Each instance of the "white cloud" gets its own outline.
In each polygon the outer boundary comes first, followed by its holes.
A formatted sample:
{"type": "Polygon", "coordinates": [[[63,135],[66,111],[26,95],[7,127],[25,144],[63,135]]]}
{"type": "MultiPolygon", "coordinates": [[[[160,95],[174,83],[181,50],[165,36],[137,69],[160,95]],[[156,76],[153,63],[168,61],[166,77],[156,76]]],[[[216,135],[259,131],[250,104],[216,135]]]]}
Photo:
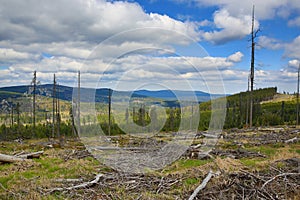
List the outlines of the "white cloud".
{"type": "MultiPolygon", "coordinates": [[[[0,70],[1,83],[9,85],[29,84],[32,78],[32,71],[37,70],[39,79],[44,83],[51,82],[53,73],[56,73],[61,84],[72,85],[72,81],[76,79],[76,72],[79,68],[82,72],[82,78],[84,86],[95,86],[100,79],[109,80],[102,87],[112,87],[111,83],[120,80],[128,80],[128,85],[124,84],[124,88],[141,84],[145,81],[156,83],[166,83],[175,88],[182,89],[181,80],[187,80],[198,89],[205,89],[205,82],[211,85],[223,83],[216,83],[217,77],[222,76],[228,91],[233,92],[247,86],[248,71],[232,69],[236,62],[242,62],[243,54],[239,51],[229,56],[209,57],[174,56],[177,46],[182,46],[204,39],[216,44],[220,44],[243,38],[250,33],[252,3],[256,4],[256,20],[271,19],[276,16],[289,17],[292,9],[300,9],[299,1],[295,0],[272,1],[248,0],[243,1],[233,0],[191,0],[205,6],[216,6],[220,9],[213,15],[213,21],[204,20],[200,22],[178,21],[168,16],[155,13],[146,13],[140,5],[126,1],[82,0],[41,1],[20,1],[14,0],[8,1],[0,0],[1,4],[0,11],[0,64],[4,63],[5,69],[0,70]],[[50,59],[42,57],[42,52],[54,56],[50,59]],[[204,26],[212,31],[198,31],[204,26]],[[94,49],[99,42],[101,47],[94,49]]],[[[260,38],[261,43],[267,48],[274,49],[285,48],[285,55],[293,59],[299,59],[300,36],[288,45],[274,39],[265,37],[260,38]]],[[[283,83],[289,83],[288,78],[294,77],[294,72],[288,69],[283,74],[265,71],[257,72],[258,87],[261,81],[284,80],[283,83]]],[[[290,20],[290,25],[298,25],[297,19],[290,20]]],[[[256,29],[260,25],[255,21],[256,29]]]]}
{"type": "Polygon", "coordinates": [[[251,15],[253,5],[255,5],[255,14],[256,18],[260,20],[271,19],[277,15],[281,17],[286,17],[290,15],[293,10],[299,11],[300,7],[300,2],[297,0],[283,0],[279,1],[269,0],[242,0],[244,1],[236,0],[213,0],[215,1],[207,0],[174,0],[181,3],[194,2],[201,6],[216,6],[220,8],[220,9],[224,9],[228,11],[231,15],[236,17],[244,15],[251,15]]]}
{"type": "Polygon", "coordinates": [[[294,67],[298,67],[300,63],[299,60],[293,59],[295,60],[290,60],[288,63],[289,66],[294,67]]]}
{"type": "Polygon", "coordinates": [[[15,51],[14,49],[8,48],[0,48],[0,63],[14,63],[19,61],[26,60],[37,59],[38,57],[36,55],[24,52],[15,51]]]}
{"type": "Polygon", "coordinates": [[[296,59],[300,60],[300,35],[290,42],[283,42],[273,38],[271,38],[264,36],[259,37],[258,43],[258,47],[267,48],[267,49],[276,50],[282,49],[284,50],[284,54],[283,57],[292,59],[296,59]]]}
{"type": "Polygon", "coordinates": [[[300,26],[300,17],[296,17],[298,18],[295,18],[291,20],[288,21],[288,25],[291,26],[300,26]]]}
{"type": "Polygon", "coordinates": [[[240,62],[241,61],[243,56],[245,56],[240,52],[239,51],[231,55],[227,58],[228,61],[233,62],[240,62]]]}
{"type": "MultiPolygon", "coordinates": [[[[195,38],[199,37],[194,23],[188,22],[184,23],[173,19],[165,15],[161,15],[153,13],[148,14],[144,12],[140,5],[134,3],[119,1],[110,2],[93,0],[67,0],[46,2],[34,1],[22,2],[15,0],[10,1],[5,1],[1,3],[1,19],[0,36],[1,40],[12,40],[17,43],[24,44],[44,42],[45,43],[56,43],[70,41],[85,41],[98,43],[111,36],[126,30],[149,27],[157,27],[177,31],[195,38]]],[[[164,43],[164,38],[156,37],[152,37],[152,43],[164,43]]],[[[145,39],[148,35],[139,35],[131,38],[140,39],[145,39]]],[[[161,34],[157,29],[153,36],[159,36],[161,34]]],[[[169,39],[175,42],[179,40],[172,40],[172,35],[168,35],[169,39]]]]}
{"type": "MultiPolygon", "coordinates": [[[[231,15],[226,9],[224,9],[217,11],[214,15],[214,23],[216,27],[221,30],[216,30],[208,32],[203,32],[203,37],[204,39],[216,44],[221,44],[234,40],[241,39],[247,35],[251,34],[251,26],[252,20],[250,15],[243,15],[236,17],[231,15]]],[[[259,25],[258,21],[255,21],[255,30],[258,29],[259,25]]]]}
{"type": "Polygon", "coordinates": [[[288,58],[292,58],[299,59],[300,61],[300,35],[294,39],[291,43],[285,44],[285,56],[290,57],[288,58]]]}
{"type": "Polygon", "coordinates": [[[283,48],[284,46],[283,42],[280,41],[276,39],[267,37],[268,36],[260,36],[258,39],[258,46],[256,47],[261,48],[265,48],[273,50],[277,50],[283,48]]]}

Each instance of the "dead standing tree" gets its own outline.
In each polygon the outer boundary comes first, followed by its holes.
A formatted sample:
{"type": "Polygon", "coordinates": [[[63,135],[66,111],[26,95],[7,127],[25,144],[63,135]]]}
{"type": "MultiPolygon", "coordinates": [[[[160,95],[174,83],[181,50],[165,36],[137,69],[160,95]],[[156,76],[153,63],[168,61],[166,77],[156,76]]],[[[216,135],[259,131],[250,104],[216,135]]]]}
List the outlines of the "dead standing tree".
{"type": "Polygon", "coordinates": [[[259,29],[254,32],[254,21],[255,23],[254,17],[254,13],[255,7],[253,4],[252,15],[252,20],[251,37],[251,61],[250,78],[250,105],[249,122],[249,126],[252,127],[253,123],[253,94],[254,76],[254,70],[255,52],[255,39],[257,36],[257,32],[258,34],[259,29]]]}
{"type": "Polygon", "coordinates": [[[56,137],[55,136],[55,132],[56,116],[56,102],[57,104],[56,99],[56,78],[54,73],[53,84],[52,99],[52,138],[56,137]]]}
{"type": "Polygon", "coordinates": [[[297,104],[296,119],[296,125],[299,125],[299,85],[300,71],[300,62],[298,68],[298,72],[297,87],[297,104]]]}
{"type": "Polygon", "coordinates": [[[59,91],[59,86],[57,83],[55,74],[54,73],[53,84],[53,88],[52,99],[53,97],[52,108],[53,115],[52,124],[52,138],[56,137],[54,136],[56,135],[59,140],[60,147],[64,145],[64,136],[61,135],[60,130],[60,125],[61,119],[60,108],[59,91]]]}

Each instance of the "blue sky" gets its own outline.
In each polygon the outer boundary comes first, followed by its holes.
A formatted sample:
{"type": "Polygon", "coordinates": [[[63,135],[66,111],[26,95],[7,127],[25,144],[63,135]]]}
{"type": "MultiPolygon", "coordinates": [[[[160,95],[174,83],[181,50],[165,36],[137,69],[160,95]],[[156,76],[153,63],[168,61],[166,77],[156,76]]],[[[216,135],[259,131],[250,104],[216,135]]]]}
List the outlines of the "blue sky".
{"type": "Polygon", "coordinates": [[[255,4],[255,30],[259,30],[256,40],[257,46],[255,64],[255,88],[271,87],[276,86],[280,92],[287,91],[293,93],[296,89],[297,68],[300,60],[300,2],[296,0],[285,0],[281,1],[267,0],[263,1],[259,0],[218,0],[214,1],[206,0],[130,0],[126,1],[84,0],[66,0],[50,2],[31,1],[25,2],[15,0],[9,1],[0,0],[0,78],[2,86],[30,84],[33,71],[37,70],[38,79],[43,83],[50,83],[55,72],[61,84],[73,86],[76,79],[76,73],[79,69],[82,73],[82,85],[88,87],[109,87],[120,90],[147,89],[166,89],[199,90],[214,93],[235,93],[247,90],[247,81],[250,65],[250,34],[252,5],[255,4]]]}

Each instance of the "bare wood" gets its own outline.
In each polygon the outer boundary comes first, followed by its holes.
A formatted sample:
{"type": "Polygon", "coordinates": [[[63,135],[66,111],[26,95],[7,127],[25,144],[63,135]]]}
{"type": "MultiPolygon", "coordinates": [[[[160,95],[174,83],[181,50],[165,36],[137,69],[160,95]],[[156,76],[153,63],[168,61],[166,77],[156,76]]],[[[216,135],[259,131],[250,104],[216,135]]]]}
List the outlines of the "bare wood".
{"type": "Polygon", "coordinates": [[[300,138],[295,137],[291,139],[285,141],[285,143],[295,143],[299,141],[300,141],[300,138]]]}
{"type": "Polygon", "coordinates": [[[40,158],[40,156],[45,152],[43,151],[40,151],[36,152],[30,153],[19,155],[16,156],[16,157],[25,159],[40,158]]]}
{"type": "Polygon", "coordinates": [[[55,182],[66,182],[70,183],[75,182],[81,182],[84,180],[80,178],[76,179],[55,179],[55,182]]]}
{"type": "Polygon", "coordinates": [[[213,175],[212,171],[210,171],[207,175],[206,177],[199,186],[195,189],[193,193],[189,198],[189,200],[193,200],[201,190],[205,188],[207,184],[212,177],[213,175]]]}
{"type": "Polygon", "coordinates": [[[104,176],[104,175],[100,173],[101,174],[97,174],[94,180],[90,181],[91,182],[86,182],[81,184],[69,187],[61,188],[55,188],[50,190],[50,193],[58,191],[71,190],[77,189],[88,188],[94,185],[99,182],[100,178],[104,176]]]}
{"type": "Polygon", "coordinates": [[[23,161],[26,159],[18,157],[4,154],[0,154],[0,162],[9,163],[17,162],[22,161],[23,161]]]}
{"type": "Polygon", "coordinates": [[[158,148],[153,148],[137,147],[122,147],[106,146],[96,146],[98,147],[94,147],[93,149],[98,150],[118,150],[123,151],[121,150],[126,151],[148,151],[153,150],[151,151],[158,150],[160,149],[158,148]]]}
{"type": "Polygon", "coordinates": [[[284,176],[294,176],[292,175],[299,176],[300,174],[300,173],[282,173],[284,174],[280,174],[275,176],[264,183],[261,188],[263,189],[266,185],[275,180],[276,178],[284,176]]]}

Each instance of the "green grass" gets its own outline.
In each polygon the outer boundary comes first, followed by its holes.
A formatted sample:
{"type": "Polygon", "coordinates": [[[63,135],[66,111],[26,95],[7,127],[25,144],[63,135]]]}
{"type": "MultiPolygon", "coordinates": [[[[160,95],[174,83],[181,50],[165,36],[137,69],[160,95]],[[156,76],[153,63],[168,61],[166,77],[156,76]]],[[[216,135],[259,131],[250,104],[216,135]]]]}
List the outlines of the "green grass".
{"type": "Polygon", "coordinates": [[[186,186],[193,185],[199,183],[199,180],[196,178],[189,178],[184,181],[184,185],[188,185],[186,186]]]}
{"type": "MultiPolygon", "coordinates": [[[[14,177],[14,175],[10,175],[5,177],[0,177],[0,185],[1,183],[4,188],[8,188],[8,182],[12,180],[14,177]]],[[[4,189],[0,187],[0,191],[4,189]]]]}
{"type": "Polygon", "coordinates": [[[201,166],[206,164],[212,162],[212,159],[206,160],[188,159],[182,159],[175,161],[173,164],[165,169],[164,172],[169,173],[184,170],[192,168],[201,166]]]}
{"type": "Polygon", "coordinates": [[[271,156],[275,155],[279,150],[277,149],[283,146],[280,145],[266,145],[262,146],[258,146],[252,147],[247,148],[247,150],[260,153],[265,155],[267,156],[271,156]]]}
{"type": "Polygon", "coordinates": [[[258,164],[266,160],[265,158],[240,158],[242,159],[238,159],[246,166],[251,168],[255,168],[259,165],[258,164]]]}

